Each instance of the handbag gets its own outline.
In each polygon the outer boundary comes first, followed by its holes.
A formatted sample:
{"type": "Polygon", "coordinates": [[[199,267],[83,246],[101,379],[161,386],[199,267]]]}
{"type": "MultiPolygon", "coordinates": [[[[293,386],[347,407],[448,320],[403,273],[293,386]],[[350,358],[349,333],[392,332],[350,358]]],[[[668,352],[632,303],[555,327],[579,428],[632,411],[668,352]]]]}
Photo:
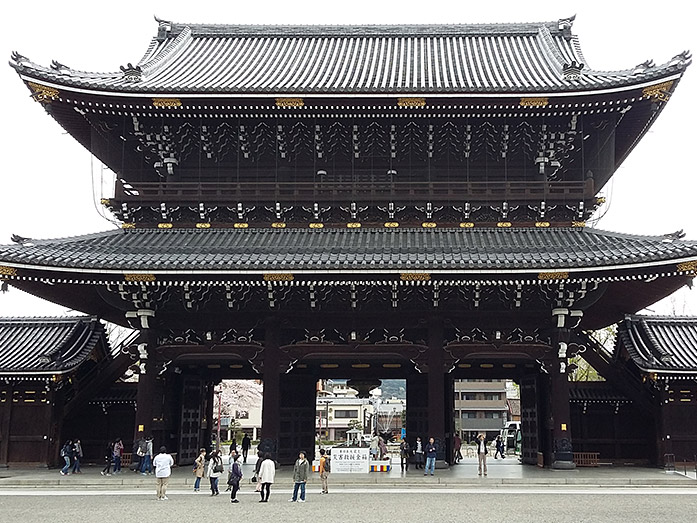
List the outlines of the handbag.
{"type": "Polygon", "coordinates": [[[257,476],[255,473],[251,478],[251,482],[254,483],[256,483],[258,481],[257,476]]]}

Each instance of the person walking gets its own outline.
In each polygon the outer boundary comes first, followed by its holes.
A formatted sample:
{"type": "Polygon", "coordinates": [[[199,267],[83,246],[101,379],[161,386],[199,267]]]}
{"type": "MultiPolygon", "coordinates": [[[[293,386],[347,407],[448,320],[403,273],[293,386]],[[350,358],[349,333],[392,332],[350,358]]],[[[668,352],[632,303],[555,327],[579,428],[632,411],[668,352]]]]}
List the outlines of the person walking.
{"type": "Polygon", "coordinates": [[[142,471],[144,465],[145,457],[147,449],[147,442],[144,434],[140,433],[140,437],[135,441],[134,446],[134,450],[132,456],[137,456],[138,462],[134,464],[133,471],[137,473],[142,471]]]}
{"type": "Polygon", "coordinates": [[[320,449],[319,472],[322,487],[321,494],[328,494],[328,478],[330,470],[329,456],[325,449],[320,449]]]}
{"type": "Polygon", "coordinates": [[[114,443],[113,449],[114,471],[113,473],[116,474],[121,472],[121,459],[123,452],[124,447],[121,438],[117,438],[114,443]]]}
{"type": "Polygon", "coordinates": [[[461,450],[462,442],[461,437],[456,433],[453,439],[453,463],[457,465],[462,458],[461,450]]]}
{"type": "Polygon", "coordinates": [[[271,485],[274,483],[275,477],[275,463],[271,458],[271,454],[267,452],[264,454],[263,459],[259,458],[260,466],[257,475],[257,480],[261,486],[260,492],[261,496],[260,502],[268,502],[269,498],[271,485]]]}
{"type": "Polygon", "coordinates": [[[74,460],[72,470],[73,474],[81,474],[81,461],[83,457],[83,452],[80,439],[76,439],[73,445],[73,458],[74,460]]]}
{"type": "Polygon", "coordinates": [[[165,446],[160,446],[159,453],[153,460],[153,464],[155,468],[157,500],[168,500],[166,494],[169,478],[171,474],[171,468],[174,464],[174,461],[171,455],[167,453],[167,450],[165,446]]]}
{"type": "Polygon", "coordinates": [[[496,452],[495,453],[495,459],[498,459],[498,455],[500,454],[502,459],[505,459],[504,446],[504,444],[501,436],[499,435],[498,435],[495,441],[496,452]]]}
{"type": "Polygon", "coordinates": [[[483,473],[487,477],[487,468],[486,457],[488,453],[487,443],[483,432],[478,435],[477,447],[478,463],[478,474],[480,477],[483,473]]]}
{"type": "Polygon", "coordinates": [[[434,441],[434,437],[431,437],[425,448],[426,460],[426,465],[424,471],[424,475],[428,474],[430,469],[430,475],[433,476],[434,474],[436,457],[437,453],[437,448],[434,441]]]}
{"type": "Polygon", "coordinates": [[[403,472],[408,471],[409,464],[409,460],[411,455],[411,447],[405,436],[400,443],[400,453],[401,471],[403,472]]]}
{"type": "Polygon", "coordinates": [[[246,465],[247,461],[248,453],[251,447],[251,440],[247,434],[245,432],[245,434],[242,440],[241,446],[242,450],[243,461],[246,465]]]}
{"type": "Polygon", "coordinates": [[[71,462],[73,455],[73,444],[71,440],[67,440],[62,447],[60,451],[60,455],[64,460],[64,465],[60,472],[61,476],[69,475],[70,472],[71,462]]]}
{"type": "MultiPolygon", "coordinates": [[[[234,450],[232,450],[229,455],[228,458],[228,478],[226,492],[231,491],[232,487],[232,486],[229,480],[230,480],[230,474],[232,470],[232,467],[238,453],[234,450]]],[[[257,462],[257,470],[258,468],[261,462],[257,462]]]]}
{"type": "Polygon", "coordinates": [[[201,479],[205,476],[206,452],[205,448],[200,448],[199,454],[194,463],[194,467],[193,471],[196,478],[194,486],[194,492],[199,492],[201,479]]]}
{"type": "Polygon", "coordinates": [[[110,440],[107,444],[105,451],[105,462],[106,464],[104,468],[101,472],[101,475],[111,476],[111,466],[113,459],[113,454],[114,442],[110,440]]]}
{"type": "Polygon", "coordinates": [[[298,502],[305,503],[306,485],[309,474],[309,464],[303,451],[301,451],[294,465],[293,474],[294,487],[292,499],[289,499],[290,502],[298,502]],[[298,500],[298,491],[300,491],[300,497],[298,500]]]}
{"type": "Polygon", "coordinates": [[[369,450],[371,457],[372,460],[376,460],[378,459],[379,449],[379,443],[380,439],[377,433],[375,433],[372,438],[370,442],[369,450]]]}
{"type": "Polygon", "coordinates": [[[224,472],[224,466],[219,451],[215,450],[211,452],[211,458],[209,462],[207,474],[210,480],[211,496],[219,495],[219,478],[224,472]]]}
{"type": "Polygon", "coordinates": [[[146,438],[146,448],[141,469],[141,475],[152,474],[153,445],[153,438],[151,435],[146,438]]]}
{"type": "Polygon", "coordinates": [[[424,453],[421,438],[417,437],[415,445],[414,453],[415,457],[415,466],[417,470],[423,468],[424,464],[424,453]]]}
{"type": "Polygon", "coordinates": [[[230,470],[228,482],[232,486],[231,493],[231,503],[238,503],[239,501],[236,497],[238,491],[240,487],[240,482],[243,476],[242,471],[240,465],[238,461],[239,456],[235,453],[232,458],[232,462],[230,470]]]}

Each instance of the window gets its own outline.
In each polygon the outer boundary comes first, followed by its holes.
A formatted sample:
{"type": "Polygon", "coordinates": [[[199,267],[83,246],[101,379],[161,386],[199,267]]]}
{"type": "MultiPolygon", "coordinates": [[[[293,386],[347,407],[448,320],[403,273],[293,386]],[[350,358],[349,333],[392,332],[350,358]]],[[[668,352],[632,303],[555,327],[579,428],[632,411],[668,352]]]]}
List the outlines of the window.
{"type": "Polygon", "coordinates": [[[497,411],[491,412],[493,411],[486,411],[488,412],[484,412],[484,418],[493,419],[497,419],[501,417],[501,413],[497,411]]]}
{"type": "Polygon", "coordinates": [[[337,409],[334,411],[334,415],[335,419],[341,419],[358,418],[358,410],[341,410],[337,409]]]}
{"type": "Polygon", "coordinates": [[[477,399],[475,393],[467,393],[463,392],[462,394],[461,392],[461,400],[470,401],[475,400],[477,399]]]}
{"type": "Polygon", "coordinates": [[[473,419],[477,417],[476,411],[462,411],[462,416],[461,414],[462,419],[473,419]]]}
{"type": "Polygon", "coordinates": [[[484,399],[487,400],[499,401],[501,398],[500,394],[498,393],[488,393],[484,395],[484,399]]]}

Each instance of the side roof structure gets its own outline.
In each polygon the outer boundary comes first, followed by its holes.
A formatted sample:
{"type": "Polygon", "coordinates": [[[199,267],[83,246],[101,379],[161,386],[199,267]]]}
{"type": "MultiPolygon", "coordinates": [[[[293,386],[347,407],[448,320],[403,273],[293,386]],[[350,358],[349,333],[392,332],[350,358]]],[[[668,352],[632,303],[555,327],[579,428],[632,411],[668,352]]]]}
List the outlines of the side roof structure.
{"type": "Polygon", "coordinates": [[[689,53],[680,54],[658,66],[651,61],[620,71],[592,70],[586,62],[577,37],[571,33],[573,17],[552,22],[520,24],[435,25],[293,26],[180,24],[159,20],[158,33],[137,65],[122,66],[120,71],[103,73],[79,71],[55,61],[48,67],[39,65],[17,53],[13,53],[11,64],[25,81],[36,80],[59,86],[105,92],[191,95],[209,93],[245,95],[282,94],[323,95],[334,93],[359,95],[412,93],[429,94],[490,94],[553,93],[557,94],[633,88],[679,78],[691,61],[689,53]]]}
{"type": "Polygon", "coordinates": [[[617,342],[618,346],[623,347],[631,359],[639,369],[645,372],[661,375],[674,375],[687,374],[693,377],[697,375],[697,317],[627,315],[619,325],[617,342]]]}
{"type": "Polygon", "coordinates": [[[88,359],[100,342],[106,343],[104,327],[97,317],[90,316],[55,318],[0,318],[0,376],[10,376],[18,378],[63,374],[71,372],[88,359]]]}

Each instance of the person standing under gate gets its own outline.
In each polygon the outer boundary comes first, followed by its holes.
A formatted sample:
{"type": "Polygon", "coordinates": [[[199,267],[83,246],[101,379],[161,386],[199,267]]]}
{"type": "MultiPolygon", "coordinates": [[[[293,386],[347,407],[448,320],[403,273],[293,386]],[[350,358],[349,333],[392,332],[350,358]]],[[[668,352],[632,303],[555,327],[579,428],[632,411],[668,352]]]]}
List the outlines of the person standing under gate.
{"type": "Polygon", "coordinates": [[[415,462],[415,466],[417,470],[424,468],[424,455],[422,443],[421,438],[417,436],[414,450],[415,462]]]}
{"type": "Polygon", "coordinates": [[[114,474],[121,473],[121,459],[123,452],[124,447],[121,438],[117,438],[114,443],[113,450],[114,470],[114,474]]]}
{"type": "Polygon", "coordinates": [[[325,449],[320,449],[319,472],[322,487],[321,494],[328,494],[328,477],[330,469],[329,458],[327,454],[325,449]]]}
{"type": "Polygon", "coordinates": [[[113,458],[113,452],[114,442],[110,441],[107,444],[105,451],[105,460],[106,464],[104,468],[101,472],[101,475],[111,476],[111,465],[113,458]]]}
{"type": "Polygon", "coordinates": [[[462,444],[462,440],[458,433],[456,433],[453,439],[453,463],[457,465],[462,458],[461,449],[462,444]]]}
{"type": "Polygon", "coordinates": [[[257,473],[257,480],[261,486],[260,495],[261,493],[261,498],[260,502],[268,502],[270,493],[270,488],[275,479],[275,463],[271,458],[271,454],[267,452],[263,457],[263,462],[261,456],[259,460],[261,464],[257,473]]]}
{"type": "Polygon", "coordinates": [[[172,456],[168,454],[165,446],[160,446],[159,453],[153,460],[153,464],[155,468],[157,500],[168,500],[166,494],[169,478],[171,475],[171,468],[174,463],[172,456]]]}
{"type": "Polygon", "coordinates": [[[219,495],[219,478],[224,472],[224,467],[220,451],[215,450],[211,452],[211,458],[208,467],[208,475],[210,482],[211,496],[219,495]]]}
{"type": "Polygon", "coordinates": [[[301,451],[294,465],[293,476],[294,486],[293,495],[289,502],[298,502],[305,503],[306,484],[309,474],[309,463],[305,457],[305,453],[301,451]],[[300,490],[300,497],[298,500],[298,493],[300,490]]]}
{"type": "Polygon", "coordinates": [[[478,474],[480,477],[483,473],[487,477],[487,468],[486,457],[488,453],[487,442],[486,442],[484,434],[480,433],[478,437],[477,445],[478,465],[478,474]]]}
{"type": "Polygon", "coordinates": [[[408,471],[409,464],[409,460],[411,455],[411,449],[410,445],[404,436],[400,444],[400,449],[401,471],[403,472],[408,471]]]}
{"type": "Polygon", "coordinates": [[[206,450],[204,448],[200,448],[199,454],[194,463],[194,467],[193,471],[196,478],[194,486],[194,492],[200,492],[200,484],[201,480],[205,475],[206,450]]]}
{"type": "Polygon", "coordinates": [[[434,475],[436,457],[437,455],[437,448],[434,441],[434,437],[431,437],[426,445],[425,449],[426,459],[426,465],[424,471],[424,475],[428,474],[430,469],[430,475],[434,475]]]}
{"type": "Polygon", "coordinates": [[[251,445],[251,440],[247,434],[245,432],[245,434],[242,440],[241,447],[242,449],[243,463],[247,463],[248,452],[249,452],[251,445]]]}
{"type": "Polygon", "coordinates": [[[81,461],[83,457],[83,452],[80,439],[76,439],[73,445],[74,462],[72,469],[73,474],[81,474],[81,461]]]}
{"type": "Polygon", "coordinates": [[[228,484],[232,486],[231,493],[231,503],[238,503],[239,501],[236,497],[238,491],[240,487],[240,482],[243,476],[242,471],[240,465],[237,460],[240,457],[236,454],[234,454],[231,459],[231,465],[229,475],[228,484]]]}
{"type": "Polygon", "coordinates": [[[61,470],[60,473],[62,476],[69,475],[70,471],[71,464],[71,460],[74,454],[74,449],[73,444],[71,440],[67,440],[63,446],[60,451],[60,455],[64,460],[65,464],[61,470]]]}

